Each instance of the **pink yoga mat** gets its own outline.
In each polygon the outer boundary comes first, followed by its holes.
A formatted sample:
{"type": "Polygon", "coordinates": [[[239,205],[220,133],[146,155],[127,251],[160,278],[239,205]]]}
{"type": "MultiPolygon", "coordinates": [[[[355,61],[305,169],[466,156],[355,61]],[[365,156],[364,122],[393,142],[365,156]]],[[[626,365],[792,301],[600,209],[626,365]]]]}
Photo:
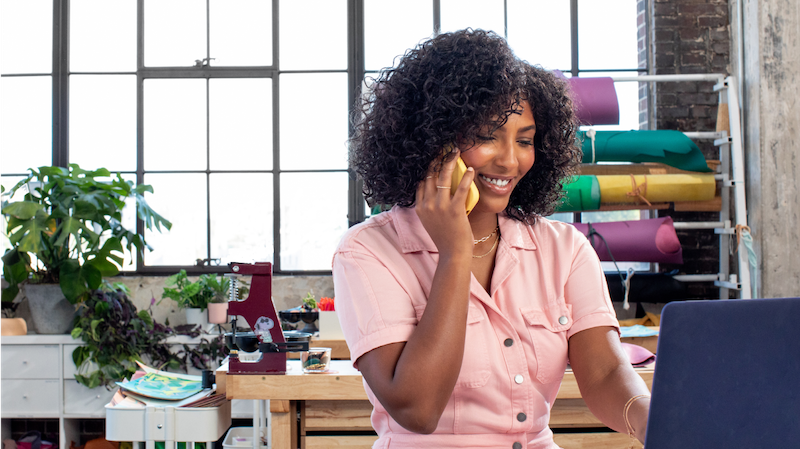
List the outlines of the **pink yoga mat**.
{"type": "Polygon", "coordinates": [[[612,261],[612,257],[618,262],[653,262],[679,264],[683,263],[681,246],[676,234],[671,217],[659,217],[661,218],[643,220],[599,223],[572,223],[576,228],[589,238],[590,242],[602,261],[612,261]],[[590,225],[598,235],[588,236],[590,225]]]}
{"type": "Polygon", "coordinates": [[[582,125],[598,125],[619,124],[619,105],[613,80],[609,77],[594,77],[582,78],[578,77],[566,78],[556,70],[556,74],[565,79],[570,87],[576,115],[582,125]]]}

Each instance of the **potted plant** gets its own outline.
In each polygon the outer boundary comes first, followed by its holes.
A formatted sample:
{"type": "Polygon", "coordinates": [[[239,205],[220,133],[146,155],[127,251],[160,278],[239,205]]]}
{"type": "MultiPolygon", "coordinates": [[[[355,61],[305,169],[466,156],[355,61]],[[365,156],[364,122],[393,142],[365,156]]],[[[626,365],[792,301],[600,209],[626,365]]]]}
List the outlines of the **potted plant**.
{"type": "Polygon", "coordinates": [[[135,200],[137,217],[143,221],[146,229],[171,229],[171,223],[149,207],[143,195],[154,190],[148,185],[134,185],[117,173],[115,177],[104,168],[92,171],[83,170],[76,164],[70,164],[68,168],[47,166],[29,170],[30,174],[8,191],[0,190],[3,194],[2,212],[7,222],[6,234],[12,246],[3,256],[3,275],[8,284],[2,291],[2,301],[12,301],[23,285],[31,307],[32,322],[38,333],[65,333],[69,331],[74,313],[74,305],[87,297],[90,292],[100,287],[103,277],[116,275],[123,263],[125,250],[139,254],[148,247],[143,235],[122,226],[122,212],[128,199],[135,200]],[[51,327],[47,328],[47,320],[57,316],[63,317],[51,327]],[[24,193],[21,200],[11,200],[17,192],[24,193]]]}
{"type": "MultiPolygon", "coordinates": [[[[219,324],[227,322],[227,303],[230,284],[230,280],[215,274],[206,274],[199,276],[196,281],[190,281],[185,269],[167,278],[161,300],[169,298],[175,301],[179,308],[186,309],[187,323],[202,325],[209,322],[219,324]],[[208,307],[209,311],[207,318],[203,317],[203,313],[208,307]],[[213,321],[211,317],[211,309],[214,309],[213,321]]],[[[240,298],[247,292],[247,288],[239,287],[238,298],[240,298]]],[[[240,281],[240,284],[247,284],[240,281]]]]}
{"type": "Polygon", "coordinates": [[[128,297],[129,292],[123,284],[105,285],[102,290],[93,291],[86,300],[79,304],[77,317],[71,334],[73,338],[82,340],[84,344],[76,348],[72,354],[73,361],[78,369],[75,377],[78,382],[90,388],[103,385],[111,389],[115,382],[128,378],[138,369],[136,362],[140,361],[154,366],[159,369],[188,372],[189,366],[200,370],[215,368],[227,354],[222,334],[211,338],[202,337],[197,344],[170,345],[167,340],[171,336],[184,335],[194,338],[201,336],[193,327],[179,326],[173,329],[154,320],[149,310],[138,311],[128,297]]]}

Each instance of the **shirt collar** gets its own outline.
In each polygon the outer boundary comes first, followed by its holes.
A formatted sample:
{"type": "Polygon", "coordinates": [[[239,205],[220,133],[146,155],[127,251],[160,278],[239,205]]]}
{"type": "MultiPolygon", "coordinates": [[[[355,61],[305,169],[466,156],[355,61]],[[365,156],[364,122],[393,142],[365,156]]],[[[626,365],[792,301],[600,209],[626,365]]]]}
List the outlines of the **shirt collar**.
{"type": "MultiPolygon", "coordinates": [[[[414,208],[395,206],[391,209],[401,248],[404,253],[421,251],[438,252],[437,248],[419,219],[414,208]]],[[[511,247],[528,250],[536,250],[535,237],[533,226],[528,226],[520,221],[509,218],[504,213],[499,216],[499,223],[502,239],[511,247]]]]}

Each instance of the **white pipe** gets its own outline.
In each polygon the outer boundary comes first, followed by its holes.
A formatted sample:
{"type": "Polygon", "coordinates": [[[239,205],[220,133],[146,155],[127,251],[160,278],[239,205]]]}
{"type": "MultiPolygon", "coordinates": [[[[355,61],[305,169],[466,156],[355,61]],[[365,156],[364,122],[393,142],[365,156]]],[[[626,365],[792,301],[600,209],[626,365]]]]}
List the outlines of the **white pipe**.
{"type": "Polygon", "coordinates": [[[683,282],[710,282],[719,280],[719,276],[716,274],[686,274],[684,275],[677,275],[671,276],[676,280],[683,282]]]}
{"type": "Polygon", "coordinates": [[[726,227],[726,223],[722,222],[674,222],[673,224],[675,229],[722,229],[726,227]]]}
{"type": "Polygon", "coordinates": [[[652,75],[630,76],[610,76],[611,79],[616,82],[643,82],[647,81],[660,82],[685,82],[708,81],[722,82],[725,78],[725,74],[678,74],[674,75],[652,75]]]}
{"type": "MultiPolygon", "coordinates": [[[[747,226],[744,160],[743,149],[741,139],[741,132],[739,110],[739,102],[735,79],[729,76],[726,80],[728,85],[729,121],[732,139],[731,148],[731,164],[734,186],[735,226],[747,226]]],[[[741,286],[741,299],[752,299],[748,252],[742,240],[738,248],[739,274],[741,286]]]]}
{"type": "Polygon", "coordinates": [[[724,134],[719,132],[684,132],[685,135],[691,139],[716,140],[724,137],[724,134]]]}

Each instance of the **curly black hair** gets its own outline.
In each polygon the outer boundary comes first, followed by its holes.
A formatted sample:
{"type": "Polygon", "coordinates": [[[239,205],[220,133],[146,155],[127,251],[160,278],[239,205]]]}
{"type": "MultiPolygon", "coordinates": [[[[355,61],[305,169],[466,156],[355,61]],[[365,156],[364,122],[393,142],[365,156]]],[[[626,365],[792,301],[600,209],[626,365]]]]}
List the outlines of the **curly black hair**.
{"type": "Polygon", "coordinates": [[[552,213],[566,177],[573,175],[582,155],[575,143],[576,124],[565,83],[543,69],[533,67],[515,57],[505,40],[492,32],[467,29],[437,36],[406,52],[396,68],[384,69],[373,83],[369,94],[356,109],[354,120],[354,134],[350,142],[350,166],[364,180],[364,194],[370,204],[413,206],[417,185],[424,179],[431,164],[453,143],[474,144],[486,126],[501,127],[524,100],[532,106],[537,129],[534,141],[536,159],[533,167],[514,190],[505,213],[522,222],[552,213]]]}

